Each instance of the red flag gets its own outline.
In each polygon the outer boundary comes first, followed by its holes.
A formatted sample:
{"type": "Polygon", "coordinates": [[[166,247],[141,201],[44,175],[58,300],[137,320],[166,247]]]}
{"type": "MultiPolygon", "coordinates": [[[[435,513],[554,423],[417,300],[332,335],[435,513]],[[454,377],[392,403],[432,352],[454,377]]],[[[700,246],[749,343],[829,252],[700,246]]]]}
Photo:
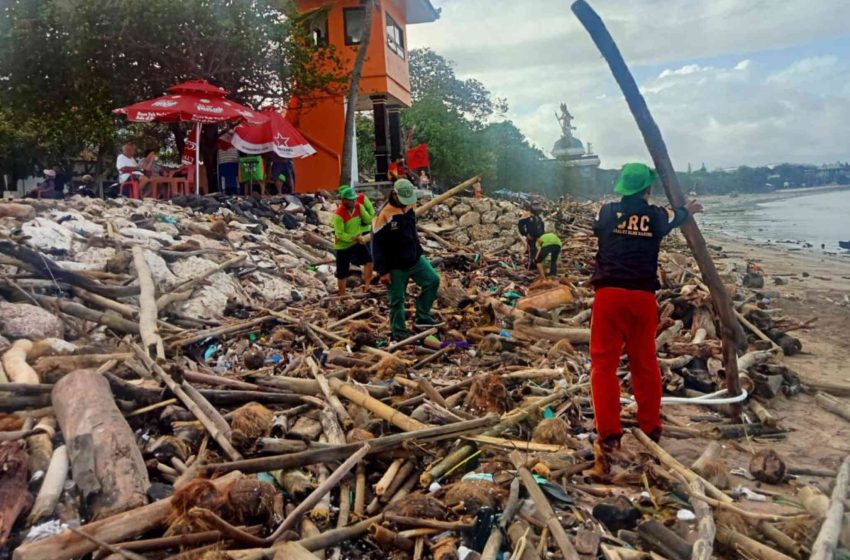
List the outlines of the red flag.
{"type": "Polygon", "coordinates": [[[430,167],[428,148],[427,144],[421,144],[407,151],[407,167],[412,170],[430,167]]]}

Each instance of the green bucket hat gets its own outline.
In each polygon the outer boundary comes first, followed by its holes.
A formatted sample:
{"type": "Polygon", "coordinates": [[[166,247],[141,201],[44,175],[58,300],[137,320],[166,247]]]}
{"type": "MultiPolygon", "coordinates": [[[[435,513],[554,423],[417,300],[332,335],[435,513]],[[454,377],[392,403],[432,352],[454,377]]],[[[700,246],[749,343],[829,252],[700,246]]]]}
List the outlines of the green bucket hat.
{"type": "Polygon", "coordinates": [[[356,200],[356,194],[354,190],[351,186],[347,185],[340,186],[338,191],[338,195],[340,199],[351,200],[356,200]]]}
{"type": "Polygon", "coordinates": [[[415,204],[417,200],[417,198],[413,184],[408,179],[400,179],[395,182],[393,189],[402,204],[408,206],[415,204]]]}
{"type": "Polygon", "coordinates": [[[614,188],[615,193],[625,196],[633,195],[642,192],[651,186],[655,180],[657,176],[656,172],[645,164],[639,163],[629,163],[624,166],[614,188]]]}

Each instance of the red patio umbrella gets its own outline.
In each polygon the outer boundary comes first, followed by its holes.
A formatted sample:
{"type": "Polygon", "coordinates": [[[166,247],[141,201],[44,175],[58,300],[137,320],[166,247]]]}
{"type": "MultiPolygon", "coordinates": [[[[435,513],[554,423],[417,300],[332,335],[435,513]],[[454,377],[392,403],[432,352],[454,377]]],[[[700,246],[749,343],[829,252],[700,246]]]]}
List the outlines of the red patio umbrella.
{"type": "Polygon", "coordinates": [[[247,121],[236,127],[233,132],[222,137],[224,141],[228,142],[242,152],[255,155],[273,152],[281,157],[293,159],[307,157],[316,153],[316,151],[279,110],[273,107],[268,107],[261,111],[262,115],[268,117],[266,121],[258,124],[247,121]]]}
{"type": "MultiPolygon", "coordinates": [[[[203,80],[186,81],[171,87],[167,95],[113,110],[118,114],[125,114],[131,122],[195,122],[195,139],[198,146],[200,143],[200,129],[203,124],[217,123],[238,120],[259,124],[267,120],[267,116],[226,98],[226,91],[203,80]]],[[[195,173],[196,193],[199,193],[199,158],[195,157],[195,173]]]]}

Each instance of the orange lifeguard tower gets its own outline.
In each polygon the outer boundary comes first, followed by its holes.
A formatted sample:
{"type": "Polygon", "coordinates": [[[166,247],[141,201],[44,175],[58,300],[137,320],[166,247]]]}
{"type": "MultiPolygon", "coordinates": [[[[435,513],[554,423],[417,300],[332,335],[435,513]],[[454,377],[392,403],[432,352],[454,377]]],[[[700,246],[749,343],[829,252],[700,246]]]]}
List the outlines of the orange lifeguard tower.
{"type": "MultiPolygon", "coordinates": [[[[378,0],[376,9],[369,16],[373,18],[370,41],[360,83],[356,111],[372,110],[375,124],[375,148],[378,180],[385,180],[390,161],[402,154],[400,110],[411,106],[411,98],[406,31],[407,25],[437,21],[439,14],[429,0],[378,0]]],[[[287,110],[287,116],[318,152],[310,158],[294,160],[298,192],[312,192],[323,189],[333,190],[337,189],[341,168],[345,114],[345,95],[319,94],[292,99],[287,110]]],[[[317,12],[310,20],[311,31],[317,43],[334,45],[344,69],[351,70],[365,29],[366,8],[360,0],[294,0],[300,13],[317,12]]]]}

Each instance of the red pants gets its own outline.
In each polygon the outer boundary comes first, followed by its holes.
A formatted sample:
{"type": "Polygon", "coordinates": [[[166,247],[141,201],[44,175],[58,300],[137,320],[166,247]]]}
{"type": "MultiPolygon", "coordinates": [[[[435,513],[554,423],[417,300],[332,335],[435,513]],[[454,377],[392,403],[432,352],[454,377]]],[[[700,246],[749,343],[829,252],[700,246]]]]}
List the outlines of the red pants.
{"type": "Polygon", "coordinates": [[[661,428],[660,405],[662,390],[661,376],[657,360],[655,340],[658,318],[657,303],[654,294],[649,292],[616,288],[601,288],[596,291],[592,312],[590,349],[591,355],[591,390],[597,430],[601,439],[622,434],[620,418],[620,384],[616,372],[624,344],[628,356],[634,394],[638,407],[637,419],[639,427],[648,435],[661,428]]]}

